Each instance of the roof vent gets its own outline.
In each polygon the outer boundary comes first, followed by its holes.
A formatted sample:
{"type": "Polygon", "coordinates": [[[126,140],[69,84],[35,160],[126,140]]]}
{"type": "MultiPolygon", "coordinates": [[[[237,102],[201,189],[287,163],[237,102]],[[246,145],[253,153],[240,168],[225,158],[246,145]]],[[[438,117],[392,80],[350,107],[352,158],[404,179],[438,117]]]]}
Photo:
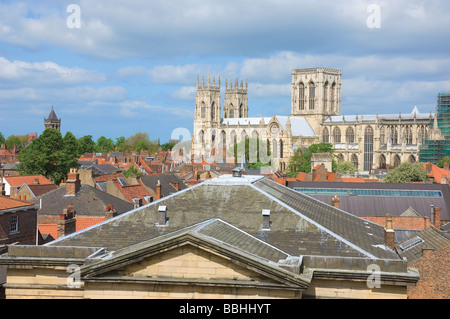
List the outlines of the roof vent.
{"type": "Polygon", "coordinates": [[[270,218],[270,210],[266,209],[264,209],[262,210],[263,224],[263,230],[270,230],[271,223],[270,218]]]}
{"type": "Polygon", "coordinates": [[[160,205],[158,208],[158,226],[166,226],[167,222],[167,206],[163,205],[160,205]]]}
{"type": "Polygon", "coordinates": [[[232,172],[232,176],[235,177],[242,177],[242,169],[238,167],[237,167],[233,169],[232,172]]]}

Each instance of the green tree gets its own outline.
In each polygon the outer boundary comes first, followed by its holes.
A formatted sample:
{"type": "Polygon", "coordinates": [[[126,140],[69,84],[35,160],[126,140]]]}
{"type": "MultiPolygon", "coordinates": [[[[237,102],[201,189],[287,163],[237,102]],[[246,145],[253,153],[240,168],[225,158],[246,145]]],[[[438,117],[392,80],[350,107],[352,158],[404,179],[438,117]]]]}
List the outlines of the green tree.
{"type": "Polygon", "coordinates": [[[343,161],[345,162],[338,162],[336,165],[336,172],[344,174],[354,174],[356,170],[352,162],[347,162],[343,161]]]}
{"type": "Polygon", "coordinates": [[[107,153],[113,150],[114,150],[114,143],[112,139],[101,136],[101,137],[97,139],[97,142],[95,147],[95,151],[101,153],[107,153]]]}
{"type": "Polygon", "coordinates": [[[450,157],[448,156],[445,157],[439,160],[437,166],[441,168],[445,167],[444,166],[444,163],[446,163],[450,165],[450,157]]]}
{"type": "Polygon", "coordinates": [[[128,178],[128,177],[135,176],[142,176],[143,174],[142,172],[137,169],[134,165],[131,165],[127,170],[123,172],[124,176],[128,178]]]}
{"type": "Polygon", "coordinates": [[[116,138],[116,142],[115,146],[117,151],[121,152],[125,151],[125,146],[126,138],[124,136],[120,136],[122,137],[116,138]]]}
{"type": "Polygon", "coordinates": [[[6,144],[5,143],[6,139],[5,139],[4,135],[0,132],[0,145],[6,144]]]}
{"type": "Polygon", "coordinates": [[[270,147],[268,143],[256,138],[247,138],[239,143],[234,145],[234,148],[232,149],[235,160],[235,162],[245,154],[245,160],[249,169],[259,169],[263,167],[267,167],[271,165],[270,154],[271,156],[270,147]],[[266,146],[266,151],[261,150],[260,146],[262,147],[266,146]]]}
{"type": "Polygon", "coordinates": [[[71,167],[77,167],[77,156],[78,144],[76,138],[68,131],[63,138],[60,132],[54,129],[46,129],[41,136],[33,140],[33,142],[19,152],[19,159],[20,163],[18,169],[21,174],[42,174],[57,184],[66,178],[71,167]]]}
{"type": "Polygon", "coordinates": [[[168,149],[172,150],[176,144],[175,142],[167,142],[169,143],[162,144],[161,147],[162,150],[165,151],[170,150],[168,149]]]}
{"type": "Polygon", "coordinates": [[[294,155],[289,159],[289,161],[287,169],[287,175],[292,178],[297,177],[300,172],[302,172],[302,167],[306,150],[307,149],[301,146],[302,147],[298,147],[296,151],[295,149],[294,155]]]}
{"type": "Polygon", "coordinates": [[[79,147],[78,151],[78,155],[81,155],[85,153],[94,153],[95,151],[95,143],[92,138],[92,135],[87,135],[78,139],[78,143],[79,147]]]}
{"type": "Polygon", "coordinates": [[[7,149],[14,149],[15,146],[22,147],[23,145],[23,143],[19,137],[14,135],[10,135],[6,140],[5,142],[7,149]]]}
{"type": "MultiPolygon", "coordinates": [[[[332,144],[328,143],[320,143],[318,144],[313,144],[307,148],[302,147],[298,148],[294,155],[290,160],[288,166],[288,172],[289,176],[296,177],[298,173],[303,172],[307,173],[311,172],[311,157],[313,153],[330,153],[331,156],[333,156],[333,148],[332,144]]],[[[336,171],[336,163],[334,158],[332,164],[333,171],[336,171]]]]}
{"type": "Polygon", "coordinates": [[[129,137],[125,140],[124,151],[135,151],[139,152],[143,149],[147,151],[151,154],[153,154],[157,152],[159,147],[157,142],[155,141],[151,141],[149,137],[148,133],[139,132],[134,135],[129,137]]]}
{"type": "Polygon", "coordinates": [[[419,163],[413,164],[409,162],[405,162],[396,168],[389,171],[385,177],[383,182],[390,183],[398,183],[419,182],[426,181],[427,177],[427,173],[423,166],[419,163]]]}

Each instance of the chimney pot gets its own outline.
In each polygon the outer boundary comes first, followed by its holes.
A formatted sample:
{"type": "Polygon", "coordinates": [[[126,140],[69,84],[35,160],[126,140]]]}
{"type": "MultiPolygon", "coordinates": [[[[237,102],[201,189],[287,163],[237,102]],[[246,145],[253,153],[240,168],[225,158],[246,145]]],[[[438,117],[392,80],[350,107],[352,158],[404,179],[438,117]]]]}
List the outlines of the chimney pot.
{"type": "Polygon", "coordinates": [[[337,195],[336,193],[332,199],[332,206],[338,209],[340,208],[340,200],[338,196],[337,195]]]}

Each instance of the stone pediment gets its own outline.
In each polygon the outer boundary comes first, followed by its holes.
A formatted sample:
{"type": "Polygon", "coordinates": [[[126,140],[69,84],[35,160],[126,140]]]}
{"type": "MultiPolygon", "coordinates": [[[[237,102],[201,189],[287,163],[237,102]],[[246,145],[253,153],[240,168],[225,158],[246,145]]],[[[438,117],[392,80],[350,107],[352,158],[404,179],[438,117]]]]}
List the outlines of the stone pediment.
{"type": "Polygon", "coordinates": [[[276,249],[220,220],[210,220],[182,231],[167,235],[114,252],[102,256],[98,256],[81,268],[81,276],[83,281],[92,284],[104,282],[125,283],[133,283],[191,285],[214,285],[238,287],[246,287],[270,289],[282,286],[289,290],[304,290],[308,287],[310,279],[299,274],[300,261],[280,252],[270,251],[276,249]],[[217,238],[225,239],[229,235],[233,235],[237,231],[244,233],[246,238],[246,250],[241,246],[228,243],[217,238]],[[283,258],[276,262],[269,260],[267,256],[277,256],[283,258]],[[253,252],[260,251],[264,253],[258,255],[253,252]]]}

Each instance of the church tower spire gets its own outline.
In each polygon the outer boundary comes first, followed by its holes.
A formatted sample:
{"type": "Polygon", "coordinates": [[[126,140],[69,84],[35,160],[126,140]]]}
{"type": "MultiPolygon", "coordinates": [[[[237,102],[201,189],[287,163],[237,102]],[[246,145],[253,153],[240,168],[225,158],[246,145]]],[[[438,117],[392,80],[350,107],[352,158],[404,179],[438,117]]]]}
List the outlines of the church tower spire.
{"type": "Polygon", "coordinates": [[[51,128],[60,131],[61,121],[61,119],[58,119],[54,110],[53,105],[52,106],[51,111],[46,119],[44,119],[44,125],[45,129],[51,128]]]}

